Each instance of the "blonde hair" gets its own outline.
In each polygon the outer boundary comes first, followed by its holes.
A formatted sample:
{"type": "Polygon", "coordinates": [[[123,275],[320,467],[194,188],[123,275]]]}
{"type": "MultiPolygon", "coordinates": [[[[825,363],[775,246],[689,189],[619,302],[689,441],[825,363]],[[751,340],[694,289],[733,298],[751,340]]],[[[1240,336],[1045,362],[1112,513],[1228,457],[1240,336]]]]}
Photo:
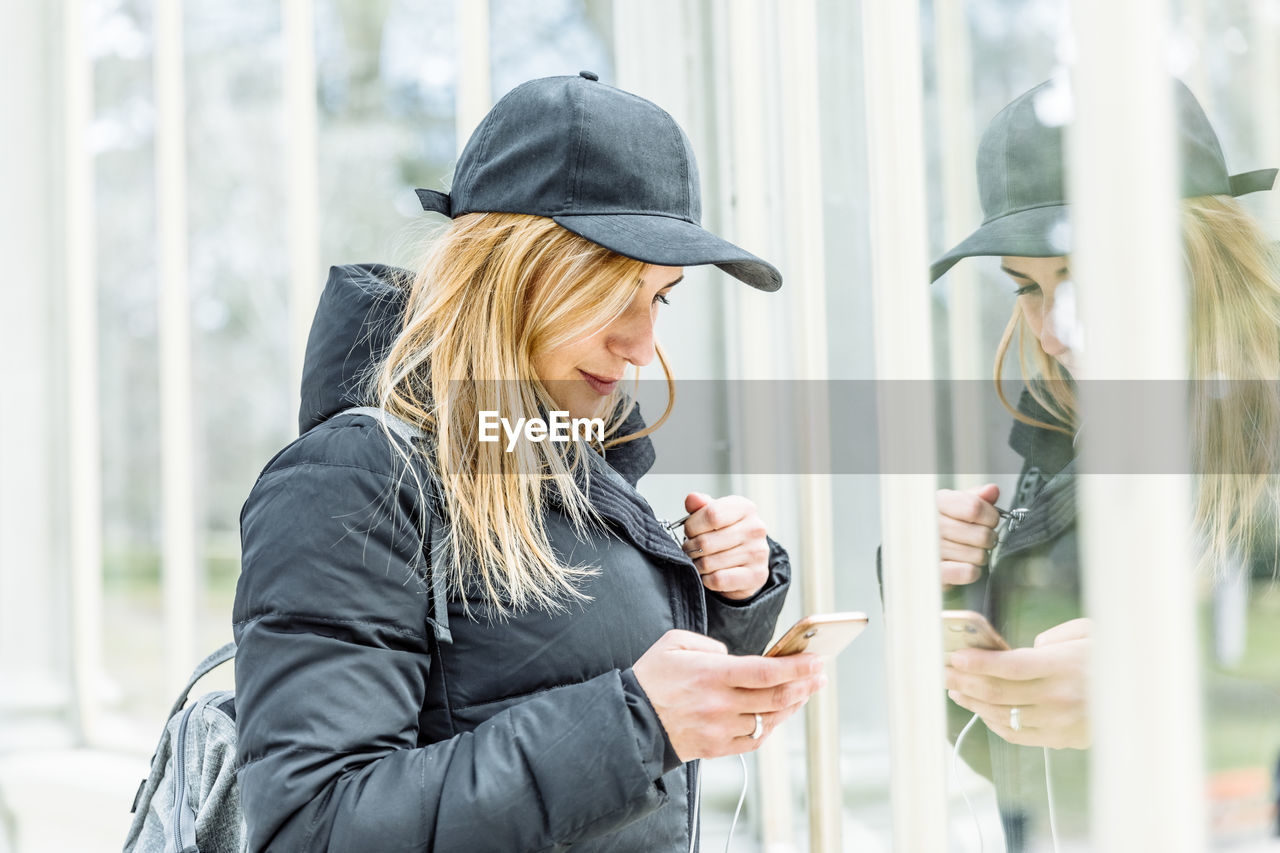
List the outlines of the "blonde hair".
{"type": "MultiPolygon", "coordinates": [[[[545,522],[549,492],[556,491],[576,534],[600,522],[585,494],[587,466],[580,443],[522,442],[509,454],[502,443],[479,442],[479,412],[498,411],[506,418],[539,416],[558,407],[531,367],[535,356],[600,331],[627,308],[647,267],[573,234],[547,218],[511,213],[476,213],[458,217],[435,242],[410,285],[403,327],[376,374],[376,395],[381,408],[425,430],[432,445],[420,461],[439,488],[450,544],[446,577],[465,602],[465,591],[476,588],[493,615],[538,607],[552,612],[585,597],[577,588],[595,567],[563,565],[552,550],[545,522]]],[[[668,410],[651,426],[630,435],[616,435],[635,403],[617,392],[605,400],[606,432],[600,451],[651,433],[665,420],[675,399],[669,366],[658,349],[669,391],[668,410]]],[[[426,507],[424,484],[418,483],[422,506],[426,507]]]]}
{"type": "MultiPolygon", "coordinates": [[[[1255,220],[1230,196],[1204,196],[1184,200],[1182,215],[1183,256],[1190,297],[1189,376],[1193,470],[1199,473],[1194,519],[1205,543],[1201,566],[1219,567],[1234,555],[1248,560],[1266,545],[1277,547],[1271,531],[1280,505],[1280,478],[1274,475],[1280,462],[1280,388],[1280,272],[1275,251],[1255,220]]],[[[999,398],[1018,420],[1042,428],[1073,434],[1078,426],[1076,390],[1065,369],[1039,347],[1016,303],[997,351],[994,373],[999,398]],[[1001,390],[1003,365],[1016,335],[1019,362],[1032,397],[1060,423],[1047,423],[1017,411],[1001,390]]]]}

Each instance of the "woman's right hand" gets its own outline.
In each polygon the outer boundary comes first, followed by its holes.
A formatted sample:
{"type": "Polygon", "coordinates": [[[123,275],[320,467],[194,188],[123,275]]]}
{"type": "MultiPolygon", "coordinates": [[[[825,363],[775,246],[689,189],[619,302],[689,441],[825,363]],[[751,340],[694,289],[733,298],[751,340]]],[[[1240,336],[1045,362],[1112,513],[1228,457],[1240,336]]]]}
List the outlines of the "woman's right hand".
{"type": "Polygon", "coordinates": [[[724,643],[696,632],[670,630],[649,648],[633,666],[633,672],[655,710],[673,748],[682,762],[748,752],[757,748],[777,726],[801,708],[809,697],[827,683],[820,656],[805,654],[782,657],[730,656],[724,643]],[[762,718],[764,735],[757,739],[751,739],[757,713],[762,718]]]}
{"type": "Polygon", "coordinates": [[[999,489],[994,483],[961,491],[943,489],[937,492],[938,518],[940,538],[941,578],[944,588],[971,583],[980,578],[981,568],[987,564],[990,550],[997,542],[996,530],[1001,519],[994,505],[999,496],[999,489]]]}

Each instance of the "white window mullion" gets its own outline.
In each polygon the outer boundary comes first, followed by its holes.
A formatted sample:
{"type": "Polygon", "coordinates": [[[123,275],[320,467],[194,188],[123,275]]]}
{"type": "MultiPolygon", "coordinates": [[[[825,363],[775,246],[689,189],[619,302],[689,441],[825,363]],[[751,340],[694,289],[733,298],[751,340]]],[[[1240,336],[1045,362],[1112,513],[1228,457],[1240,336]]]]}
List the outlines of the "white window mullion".
{"type": "Polygon", "coordinates": [[[455,20],[458,58],[455,129],[459,156],[475,128],[492,106],[493,98],[491,78],[490,21],[490,0],[455,0],[454,16],[455,20]]]}
{"type": "MultiPolygon", "coordinates": [[[[973,223],[982,220],[974,172],[977,142],[973,108],[972,63],[966,5],[962,0],[936,0],[934,9],[939,123],[939,137],[945,141],[940,150],[944,245],[949,248],[964,239],[973,223]]],[[[988,397],[975,391],[991,376],[990,354],[984,349],[979,283],[973,263],[955,265],[946,276],[951,394],[951,430],[956,472],[987,472],[985,413],[988,397]]]]}
{"type": "MultiPolygon", "coordinates": [[[[735,0],[727,5],[730,120],[728,142],[732,145],[731,180],[728,190],[731,203],[732,240],[763,254],[772,241],[767,193],[769,169],[767,102],[770,84],[764,69],[767,9],[764,0],[735,0]]],[[[771,307],[750,293],[737,293],[734,300],[738,347],[729,362],[738,366],[737,378],[760,379],[778,376],[777,352],[770,338],[760,339],[759,330],[769,328],[771,307]]]]}
{"type": "MultiPolygon", "coordinates": [[[[764,68],[768,10],[763,0],[710,0],[710,19],[716,62],[714,82],[720,160],[725,163],[719,196],[723,232],[733,242],[769,259],[773,235],[770,228],[768,189],[769,168],[767,106],[770,91],[764,68]]],[[[740,288],[730,288],[725,303],[726,378],[729,382],[728,405],[733,491],[749,496],[758,506],[761,516],[777,526],[783,517],[782,499],[776,478],[742,474],[746,462],[776,458],[782,440],[773,433],[777,424],[756,424],[744,431],[734,413],[749,410],[746,388],[749,382],[777,378],[779,358],[774,335],[762,332],[772,327],[768,302],[740,288]]],[[[795,819],[791,805],[792,759],[785,730],[758,749],[755,759],[761,809],[760,829],[764,850],[789,850],[794,846],[795,819]]]]}
{"type": "Polygon", "coordinates": [[[1207,37],[1205,0],[1181,0],[1183,17],[1181,37],[1191,60],[1185,75],[1185,81],[1207,111],[1211,110],[1213,95],[1209,72],[1209,60],[1205,52],[1210,43],[1207,37]]]}
{"type": "Polygon", "coordinates": [[[99,731],[98,682],[102,672],[103,597],[102,592],[101,414],[99,386],[97,287],[95,257],[93,160],[87,136],[92,117],[93,72],[91,55],[86,42],[87,26],[84,0],[68,0],[64,7],[64,124],[66,255],[67,400],[65,434],[67,438],[68,520],[71,589],[71,656],[78,734],[82,742],[93,742],[99,731]]]}
{"type": "MultiPolygon", "coordinates": [[[[323,282],[319,265],[319,217],[318,110],[316,96],[316,73],[314,0],[284,0],[282,21],[285,47],[284,96],[287,124],[286,147],[288,195],[289,293],[288,305],[290,333],[291,372],[290,393],[300,393],[306,343],[323,282]]],[[[295,408],[288,419],[289,435],[296,429],[292,416],[295,408]]]]}
{"type": "Polygon", "coordinates": [[[6,156],[0,159],[0,187],[5,187],[6,203],[0,207],[0,256],[26,259],[22,272],[0,280],[0,362],[24,368],[6,371],[4,417],[0,417],[0,468],[6,488],[0,488],[0,685],[0,751],[31,743],[20,723],[41,711],[64,716],[72,697],[67,661],[72,617],[63,591],[67,583],[66,440],[74,428],[60,412],[65,411],[67,364],[63,324],[32,322],[32,318],[69,318],[61,307],[70,295],[63,283],[68,258],[76,248],[58,229],[57,218],[63,208],[57,176],[65,176],[64,146],[56,144],[63,105],[58,85],[63,76],[51,57],[63,58],[57,43],[63,34],[52,27],[63,11],[53,4],[7,4],[0,13],[0,113],[12,127],[26,130],[6,137],[6,156]],[[45,642],[31,643],[39,635],[45,642]]]}
{"type": "Polygon", "coordinates": [[[187,190],[185,144],[184,49],[182,4],[163,0],[154,5],[154,77],[156,116],[156,160],[158,284],[158,329],[160,364],[161,486],[162,522],[162,588],[166,692],[177,693],[196,662],[197,568],[194,493],[194,422],[192,408],[191,331],[187,241],[187,190]]]}
{"type": "Polygon", "coordinates": [[[934,475],[906,475],[894,469],[910,458],[924,471],[934,470],[933,412],[926,395],[906,407],[905,382],[931,379],[932,370],[925,206],[920,27],[918,3],[863,3],[863,43],[867,104],[868,164],[877,373],[882,471],[882,551],[894,849],[905,851],[946,850],[945,771],[946,750],[942,670],[941,601],[934,475]]]}
{"type": "MultiPolygon", "coordinates": [[[[825,381],[828,375],[827,317],[819,83],[817,10],[815,0],[790,0],[777,14],[780,68],[781,144],[780,160],[784,165],[782,210],[787,211],[779,223],[785,243],[786,274],[790,296],[792,357],[800,381],[792,383],[798,394],[794,410],[804,422],[796,424],[800,459],[798,535],[805,548],[801,564],[804,612],[819,613],[835,611],[835,564],[830,460],[829,407],[825,381]]],[[[841,758],[836,667],[833,660],[825,670],[830,683],[806,705],[806,741],[810,850],[822,853],[842,851],[843,802],[840,763],[841,758]]]]}
{"type": "Polygon", "coordinates": [[[1173,101],[1168,72],[1167,3],[1157,0],[1082,0],[1074,5],[1074,30],[1080,60],[1074,72],[1075,120],[1068,144],[1070,161],[1085,166],[1071,170],[1073,277],[1080,288],[1080,310],[1089,345],[1083,351],[1081,459],[1080,518],[1086,609],[1093,623],[1091,793],[1094,847],[1105,850],[1201,851],[1206,848],[1203,760],[1192,561],[1190,477],[1125,474],[1102,461],[1104,444],[1129,436],[1159,436],[1167,446],[1186,447],[1186,419],[1159,414],[1106,390],[1112,380],[1152,382],[1186,379],[1186,301],[1182,297],[1173,101]],[[1124,228],[1115,227],[1118,211],[1123,211],[1124,228]]]}
{"type": "MultiPolygon", "coordinates": [[[[1274,92],[1280,83],[1280,6],[1271,0],[1250,0],[1250,48],[1249,55],[1252,67],[1253,91],[1261,93],[1274,92]]],[[[1267,108],[1254,110],[1251,117],[1255,124],[1256,138],[1253,152],[1259,166],[1268,167],[1280,165],[1280,111],[1267,108]]],[[[1265,197],[1259,200],[1266,210],[1263,220],[1273,240],[1280,236],[1275,229],[1280,228],[1280,190],[1260,194],[1265,197]]]]}

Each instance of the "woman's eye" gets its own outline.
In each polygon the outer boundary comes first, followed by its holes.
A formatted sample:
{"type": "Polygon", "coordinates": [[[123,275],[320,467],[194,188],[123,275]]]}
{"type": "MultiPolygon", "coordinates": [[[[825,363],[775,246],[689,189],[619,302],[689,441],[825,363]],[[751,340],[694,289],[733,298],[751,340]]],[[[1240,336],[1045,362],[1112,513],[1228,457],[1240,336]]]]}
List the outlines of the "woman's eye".
{"type": "Polygon", "coordinates": [[[1015,291],[1015,296],[1023,296],[1037,294],[1040,292],[1040,285],[1033,283],[1019,287],[1015,291]]]}
{"type": "Polygon", "coordinates": [[[669,305],[671,304],[667,296],[661,293],[657,293],[654,298],[654,303],[660,303],[664,305],[669,305]]]}

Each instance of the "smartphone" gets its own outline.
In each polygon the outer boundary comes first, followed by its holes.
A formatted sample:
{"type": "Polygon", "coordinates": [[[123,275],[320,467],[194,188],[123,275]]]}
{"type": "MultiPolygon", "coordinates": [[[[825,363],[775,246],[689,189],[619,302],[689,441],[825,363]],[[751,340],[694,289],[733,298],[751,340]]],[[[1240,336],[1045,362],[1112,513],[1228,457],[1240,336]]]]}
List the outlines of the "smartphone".
{"type": "Polygon", "coordinates": [[[864,630],[868,621],[867,614],[859,612],[842,612],[807,616],[796,623],[766,652],[764,656],[784,656],[801,653],[809,653],[824,656],[834,656],[864,630]]]}
{"type": "Polygon", "coordinates": [[[1007,650],[1011,647],[980,612],[966,610],[950,610],[942,612],[944,650],[948,653],[965,648],[974,648],[994,650],[1007,650]]]}

